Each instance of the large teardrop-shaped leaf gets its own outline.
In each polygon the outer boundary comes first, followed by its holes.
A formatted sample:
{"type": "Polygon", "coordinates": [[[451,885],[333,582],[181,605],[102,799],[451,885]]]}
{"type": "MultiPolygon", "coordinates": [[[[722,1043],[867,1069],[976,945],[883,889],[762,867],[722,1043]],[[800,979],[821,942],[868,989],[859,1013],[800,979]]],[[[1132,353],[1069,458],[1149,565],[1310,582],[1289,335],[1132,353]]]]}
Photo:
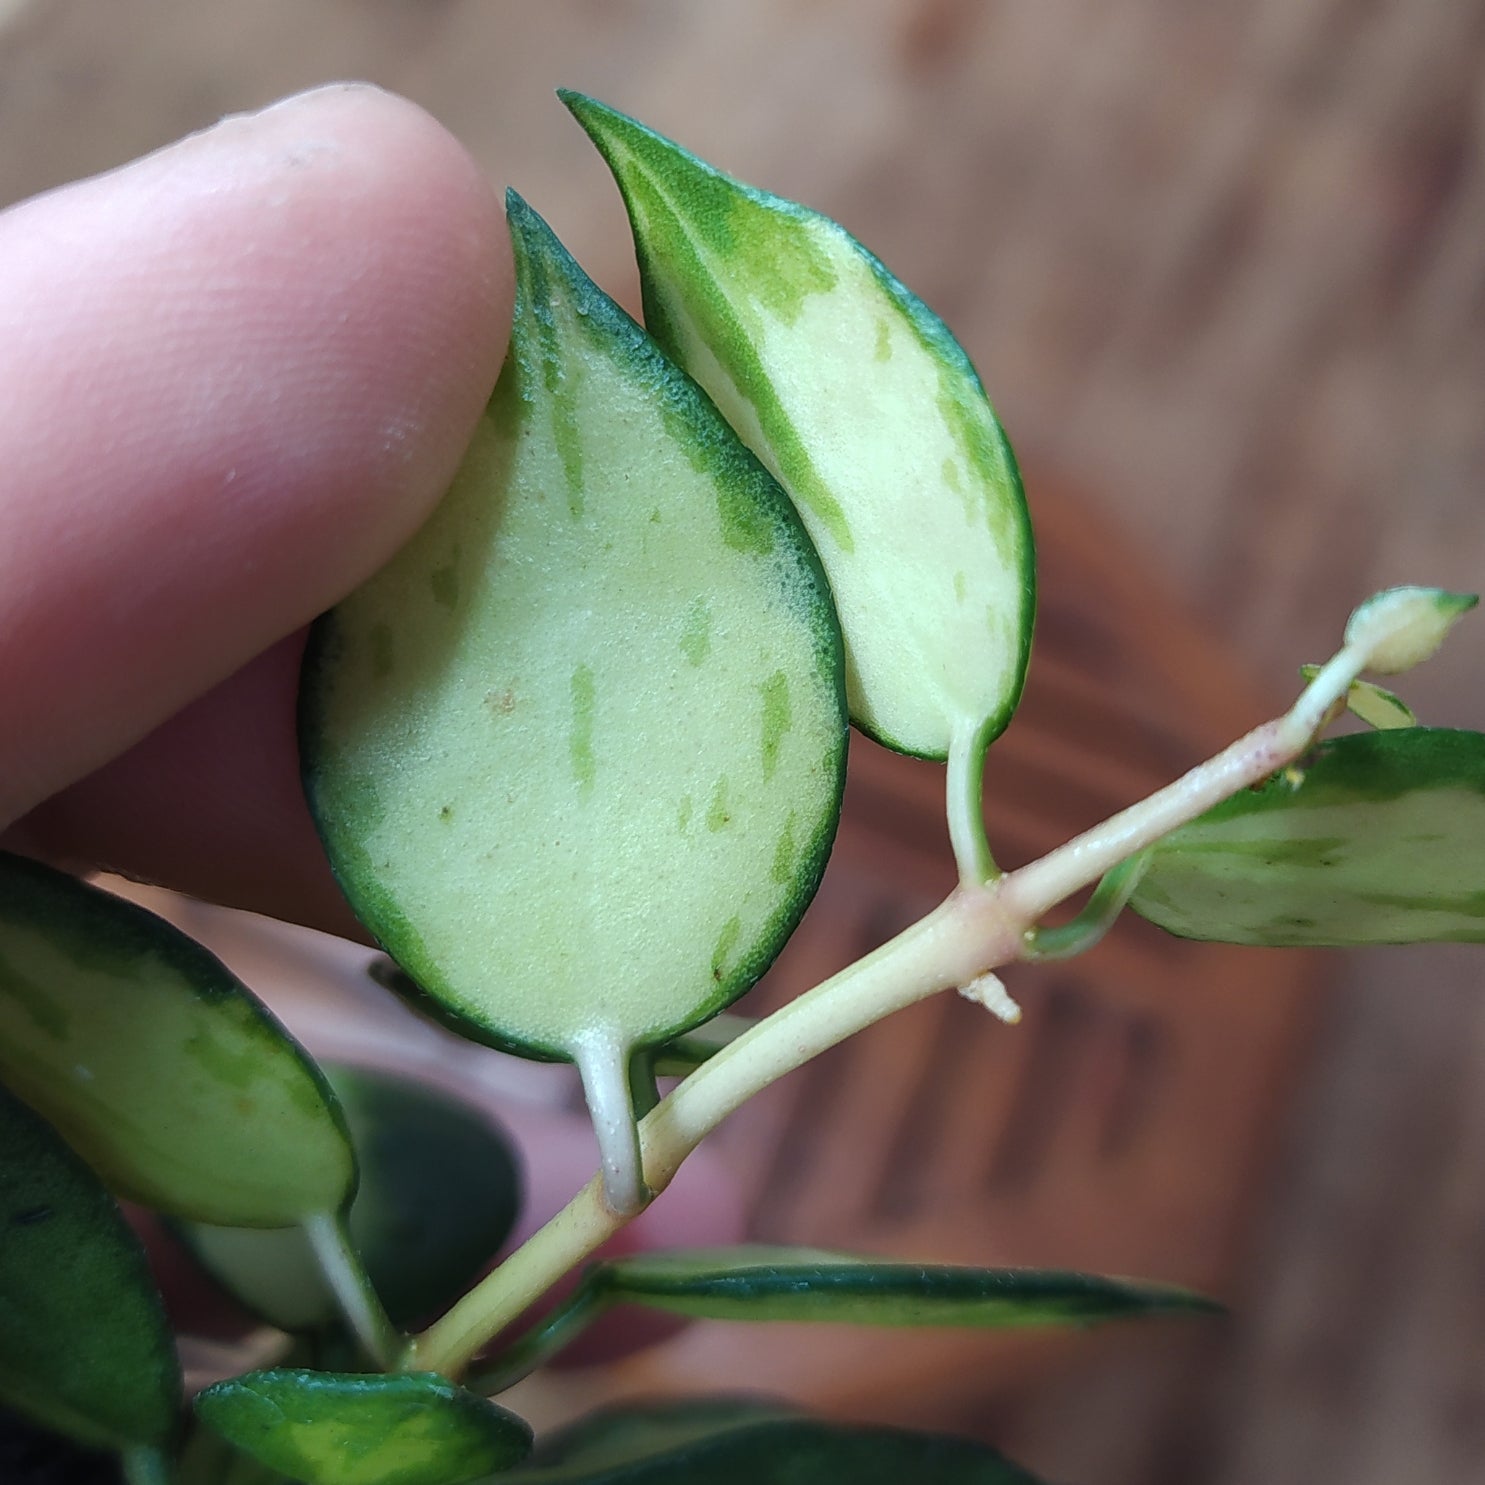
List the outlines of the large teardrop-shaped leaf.
{"type": "Polygon", "coordinates": [[[663,347],[705,387],[729,421],[790,492],[820,552],[837,601],[847,646],[850,713],[861,728],[896,750],[943,758],[960,732],[979,750],[1004,728],[1019,698],[1028,656],[1035,597],[1032,537],[1016,462],[972,365],[943,322],[840,226],[814,211],[742,184],[633,120],[581,94],[561,95],[612,168],[628,207],[639,259],[647,325],[663,347]]]}
{"type": "Polygon", "coordinates": [[[1217,1310],[1213,1302],[1181,1289],[1067,1272],[909,1264],[775,1246],[640,1254],[595,1265],[587,1279],[596,1300],[628,1302],[696,1317],[746,1321],[834,1322],[884,1326],[947,1326],[998,1328],[1090,1324],[1110,1319],[1170,1312],[1217,1310]]]}
{"type": "Polygon", "coordinates": [[[593,1415],[543,1441],[529,1464],[501,1478],[517,1485],[787,1485],[1037,1485],[1035,1479],[986,1446],[965,1439],[887,1428],[829,1423],[798,1415],[767,1401],[724,1399],[616,1409],[593,1415]]]}
{"type": "Polygon", "coordinates": [[[302,685],[301,732],[307,794],[335,869],[358,913],[446,1016],[468,1034],[529,1055],[575,1060],[585,1076],[614,1192],[617,1150],[632,1143],[627,1076],[631,1050],[673,1038],[743,993],[782,945],[818,884],[838,816],[845,743],[842,649],[827,584],[789,501],[696,388],[579,269],[541,220],[517,198],[510,207],[518,291],[509,358],[452,491],[409,547],[316,627],[302,685]]]}
{"type": "Polygon", "coordinates": [[[0,1076],[53,1123],[117,1193],[176,1216],[239,1225],[282,1226],[341,1207],[355,1186],[354,1154],[334,1097],[312,1061],[217,958],[153,913],[31,860],[0,853],[0,1076]]]}
{"type": "MultiPolygon", "coordinates": [[[[325,1067],[341,1104],[357,1151],[361,1179],[349,1215],[350,1235],[391,1321],[407,1326],[453,1303],[507,1238],[521,1207],[521,1178],[514,1150],[489,1119],[438,1091],[377,1070],[325,1067]]],[[[289,1331],[315,1330],[338,1319],[339,1310],[302,1229],[269,1231],[181,1223],[178,1232],[206,1268],[240,1301],[272,1324],[289,1331]]]]}
{"type": "Polygon", "coordinates": [[[1167,930],[1188,937],[1260,945],[1350,945],[1446,940],[1485,941],[1485,735],[1473,732],[1411,727],[1340,737],[1321,743],[1307,757],[1255,789],[1242,791],[1167,838],[1156,847],[1129,906],[1167,930]]]}
{"type": "Polygon", "coordinates": [[[0,1087],[0,1400],[47,1426],[88,1444],[125,1450],[164,1447],[175,1432],[181,1395],[180,1374],[169,1329],[139,1242],[99,1180],[40,1117],[0,1087]]]}
{"type": "Polygon", "coordinates": [[[530,1452],[531,1430],[519,1417],[431,1373],[364,1375],[281,1369],[246,1374],[207,1388],[195,1399],[198,1417],[244,1452],[304,1485],[461,1485],[510,1468],[530,1452]]]}

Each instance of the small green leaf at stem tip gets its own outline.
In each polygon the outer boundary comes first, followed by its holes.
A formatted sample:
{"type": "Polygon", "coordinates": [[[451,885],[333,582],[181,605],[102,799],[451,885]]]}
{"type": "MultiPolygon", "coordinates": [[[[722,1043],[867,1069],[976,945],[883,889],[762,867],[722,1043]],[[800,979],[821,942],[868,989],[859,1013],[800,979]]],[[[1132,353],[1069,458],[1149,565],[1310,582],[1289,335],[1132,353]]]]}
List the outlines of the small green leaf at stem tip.
{"type": "Polygon", "coordinates": [[[404,1373],[389,1375],[331,1373],[287,1368],[250,1373],[206,1388],[196,1399],[197,1417],[242,1451],[304,1485],[462,1485],[511,1468],[529,1453],[533,1434],[519,1417],[431,1373],[404,1373]]]}
{"type": "Polygon", "coordinates": [[[1030,1475],[987,1446],[967,1439],[874,1426],[825,1422],[794,1412],[788,1405],[758,1398],[722,1398],[610,1408],[584,1418],[544,1439],[528,1466],[503,1477],[513,1485],[754,1485],[785,1480],[794,1485],[1039,1485],[1030,1475]]]}
{"type": "Polygon", "coordinates": [[[1176,1312],[1212,1312],[1221,1309],[1214,1302],[1179,1288],[1067,1272],[908,1264],[809,1250],[771,1246],[645,1254],[598,1264],[589,1274],[594,1296],[612,1303],[628,1302],[695,1317],[747,1321],[836,1322],[868,1325],[1009,1328],[1054,1325],[1085,1325],[1116,1318],[1176,1312]]]}
{"type": "Polygon", "coordinates": [[[1437,650],[1455,621],[1479,602],[1478,595],[1455,593],[1435,588],[1403,586],[1376,593],[1356,608],[1346,626],[1345,643],[1368,650],[1367,668],[1382,675],[1404,672],[1427,659],[1437,650]]]}

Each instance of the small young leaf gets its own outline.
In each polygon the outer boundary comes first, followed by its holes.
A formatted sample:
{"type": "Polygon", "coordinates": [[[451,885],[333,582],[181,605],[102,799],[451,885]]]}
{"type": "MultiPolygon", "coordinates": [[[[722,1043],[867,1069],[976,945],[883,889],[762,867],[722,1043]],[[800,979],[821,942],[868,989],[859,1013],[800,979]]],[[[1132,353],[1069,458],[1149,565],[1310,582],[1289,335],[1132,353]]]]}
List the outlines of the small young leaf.
{"type": "Polygon", "coordinates": [[[236,1225],[284,1226],[340,1207],[355,1187],[354,1155],[338,1108],[318,1069],[287,1033],[215,957],[153,913],[34,861],[0,852],[0,1077],[47,1117],[115,1192],[175,1216],[236,1225]]]}
{"type": "Polygon", "coordinates": [[[1485,734],[1416,727],[1335,737],[1256,789],[1242,791],[1158,844],[1129,906],[1163,928],[1186,937],[1259,945],[1313,946],[1431,941],[1485,941],[1485,734]]]}
{"type": "Polygon", "coordinates": [[[523,1419],[430,1373],[364,1375],[281,1369],[246,1374],[207,1388],[195,1399],[198,1417],[241,1450],[304,1485],[461,1485],[510,1468],[529,1453],[532,1433],[523,1419]]]}
{"type": "Polygon", "coordinates": [[[1110,1319],[1169,1312],[1218,1310],[1213,1302],[1181,1289],[1065,1272],[907,1264],[792,1248],[743,1247],[642,1254],[598,1264],[588,1278],[596,1296],[609,1302],[629,1302],[695,1317],[747,1321],[831,1322],[884,1326],[944,1326],[998,1328],[1091,1324],[1110,1319]]]}
{"type": "Polygon", "coordinates": [[[666,351],[701,383],[746,442],[788,489],[819,551],[836,598],[847,647],[852,720],[876,739],[900,751],[943,759],[956,733],[970,736],[979,751],[1005,727],[1020,696],[1029,650],[1035,595],[1032,535],[1015,459],[969,359],[940,319],[837,224],[822,215],[732,179],[646,127],[589,97],[559,94],[607,160],[626,201],[638,253],[647,325],[666,351]]]}
{"type": "MultiPolygon", "coordinates": [[[[1346,706],[1353,714],[1373,728],[1387,730],[1417,725],[1417,718],[1408,706],[1394,693],[1366,680],[1353,681],[1346,696],[1346,706]]],[[[1308,664],[1300,667],[1301,676],[1308,682],[1320,674],[1321,666],[1308,664]]]]}
{"type": "Polygon", "coordinates": [[[789,1413],[768,1402],[728,1399],[616,1409],[588,1417],[544,1442],[529,1464],[502,1478],[514,1485],[761,1485],[773,1481],[804,1485],[1038,1485],[1034,1478],[988,1447],[965,1439],[870,1426],[829,1423],[789,1413]]]}
{"type": "MultiPolygon", "coordinates": [[[[505,1240],[519,1213],[522,1181],[513,1149],[489,1120],[438,1091],[376,1070],[326,1067],[327,1074],[343,1108],[357,1153],[361,1177],[349,1216],[350,1231],[370,1278],[394,1324],[408,1325],[446,1307],[463,1292],[505,1240]]],[[[265,1231],[185,1223],[176,1229],[204,1266],[241,1302],[272,1324],[289,1331],[315,1330],[337,1318],[337,1307],[302,1230],[265,1231]]]]}
{"type": "Polygon", "coordinates": [[[1438,649],[1455,621],[1479,603],[1478,595],[1457,593],[1435,588],[1405,586],[1385,590],[1369,597],[1351,615],[1344,634],[1347,646],[1359,646],[1368,651],[1367,669],[1384,674],[1402,673],[1427,660],[1438,649]]]}
{"type": "Polygon", "coordinates": [[[308,798],[334,867],[357,912],[457,1030],[524,1054],[577,1061],[589,1092],[614,1205],[630,1207],[640,1198],[628,1075],[632,1050],[673,1039],[747,990],[782,945],[817,887],[838,818],[846,741],[843,655],[833,605],[815,553],[787,498],[698,390],[581,271],[541,219],[516,197],[508,205],[518,282],[510,354],[450,495],[393,562],[321,621],[309,643],[301,692],[301,747],[308,798]]]}
{"type": "Polygon", "coordinates": [[[169,1329],[139,1242],[98,1180],[42,1119],[0,1087],[0,1400],[48,1427],[89,1445],[121,1449],[158,1448],[168,1443],[175,1431],[181,1395],[180,1374],[169,1329]]]}

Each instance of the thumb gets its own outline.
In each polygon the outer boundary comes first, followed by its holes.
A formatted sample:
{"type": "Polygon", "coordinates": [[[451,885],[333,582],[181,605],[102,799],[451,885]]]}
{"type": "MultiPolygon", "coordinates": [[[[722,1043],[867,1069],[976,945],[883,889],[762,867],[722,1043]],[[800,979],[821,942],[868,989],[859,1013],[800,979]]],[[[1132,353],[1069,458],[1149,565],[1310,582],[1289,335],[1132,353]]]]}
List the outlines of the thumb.
{"type": "MultiPolygon", "coordinates": [[[[415,530],[450,480],[499,369],[512,294],[508,245],[495,197],[459,144],[415,106],[368,87],[334,87],[225,123],[115,172],[53,192],[0,214],[0,681],[0,824],[14,819],[123,752],[371,574],[415,530]]],[[[250,668],[256,712],[214,695],[196,703],[194,729],[225,749],[200,783],[203,798],[233,776],[233,748],[252,761],[244,780],[292,771],[292,664],[250,668]]],[[[23,840],[36,848],[128,866],[132,840],[150,821],[109,822],[122,803],[106,769],[79,795],[63,794],[33,816],[23,840]],[[86,837],[95,823],[113,841],[97,852],[86,837]]],[[[145,741],[121,772],[131,792],[170,790],[145,741]]],[[[291,791],[271,808],[302,811],[291,791]]],[[[284,825],[308,840],[302,819],[284,825]]],[[[255,826],[271,839],[272,815],[255,826]]]]}

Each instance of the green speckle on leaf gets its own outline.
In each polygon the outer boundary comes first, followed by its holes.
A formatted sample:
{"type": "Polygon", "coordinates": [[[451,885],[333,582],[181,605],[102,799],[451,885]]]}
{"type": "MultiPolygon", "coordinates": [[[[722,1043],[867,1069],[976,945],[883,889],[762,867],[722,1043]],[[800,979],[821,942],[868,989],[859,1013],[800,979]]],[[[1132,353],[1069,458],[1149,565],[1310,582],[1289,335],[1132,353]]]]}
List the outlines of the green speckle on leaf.
{"type": "Polygon", "coordinates": [[[389,625],[382,623],[372,625],[368,633],[368,640],[370,651],[371,672],[374,679],[382,679],[390,674],[394,665],[394,648],[393,633],[389,625]]]}
{"type": "Polygon", "coordinates": [[[877,319],[875,330],[874,359],[881,364],[890,360],[893,354],[889,323],[884,319],[877,319]]]}
{"type": "Polygon", "coordinates": [[[961,570],[955,572],[953,576],[953,587],[956,599],[960,604],[964,602],[967,591],[967,575],[961,570]]]}
{"type": "Polygon", "coordinates": [[[762,701],[762,752],[764,781],[771,780],[777,767],[782,739],[792,726],[792,719],[788,679],[783,671],[777,671],[761,685],[762,701]]]}
{"type": "Polygon", "coordinates": [[[774,532],[768,518],[747,489],[739,488],[738,481],[725,478],[718,483],[718,506],[724,542],[733,549],[762,556],[770,555],[774,548],[774,532]]]}
{"type": "Polygon", "coordinates": [[[710,652],[711,608],[705,597],[698,596],[689,606],[684,617],[680,645],[683,655],[692,666],[699,666],[710,652]]]}
{"type": "Polygon", "coordinates": [[[566,486],[568,511],[573,520],[582,518],[585,507],[584,461],[578,426],[577,410],[581,391],[581,358],[564,353],[548,307],[532,316],[539,337],[543,384],[548,394],[552,420],[552,434],[566,486]]]}
{"type": "Polygon", "coordinates": [[[719,981],[725,977],[727,960],[735,948],[741,933],[741,918],[735,915],[724,924],[718,936],[711,959],[711,970],[713,979],[719,981]]]}
{"type": "Polygon", "coordinates": [[[992,413],[977,388],[967,384],[949,365],[942,365],[939,374],[938,408],[960,451],[961,460],[969,474],[967,481],[959,475],[967,520],[982,520],[998,544],[1007,551],[1017,550],[1021,539],[1015,502],[999,498],[1002,490],[1017,483],[1008,465],[1007,454],[992,413]]]}
{"type": "Polygon", "coordinates": [[[677,810],[677,823],[680,833],[684,835],[688,830],[693,815],[694,807],[691,795],[684,795],[681,800],[677,810]]]}
{"type": "Polygon", "coordinates": [[[573,673],[571,681],[572,723],[569,745],[573,776],[585,792],[593,787],[595,775],[595,762],[593,748],[593,719],[595,700],[595,688],[592,668],[585,664],[579,666],[573,673]]]}
{"type": "Polygon", "coordinates": [[[375,781],[367,775],[358,774],[345,777],[338,787],[338,805],[346,818],[355,821],[364,835],[371,835],[385,821],[387,812],[375,781]]]}
{"type": "Polygon", "coordinates": [[[942,464],[941,472],[944,483],[953,492],[960,493],[963,488],[958,465],[952,457],[946,457],[942,464]]]}
{"type": "Polygon", "coordinates": [[[792,810],[787,815],[784,826],[777,843],[770,872],[771,880],[780,885],[787,885],[794,878],[798,850],[795,834],[797,813],[792,810]]]}
{"type": "Polygon", "coordinates": [[[705,821],[708,831],[715,833],[723,829],[730,823],[731,817],[728,799],[729,789],[728,779],[724,776],[718,779],[709,802],[705,821]]]}
{"type": "Polygon", "coordinates": [[[446,565],[432,570],[429,575],[429,584],[434,602],[451,611],[457,608],[459,589],[457,559],[453,559],[446,565]]]}
{"type": "Polygon", "coordinates": [[[258,1073],[261,1060],[259,1047],[248,1044],[235,1050],[224,1045],[215,1036],[203,1031],[191,1037],[185,1047],[186,1054],[220,1082],[238,1090],[245,1091],[251,1087],[258,1073]]]}

